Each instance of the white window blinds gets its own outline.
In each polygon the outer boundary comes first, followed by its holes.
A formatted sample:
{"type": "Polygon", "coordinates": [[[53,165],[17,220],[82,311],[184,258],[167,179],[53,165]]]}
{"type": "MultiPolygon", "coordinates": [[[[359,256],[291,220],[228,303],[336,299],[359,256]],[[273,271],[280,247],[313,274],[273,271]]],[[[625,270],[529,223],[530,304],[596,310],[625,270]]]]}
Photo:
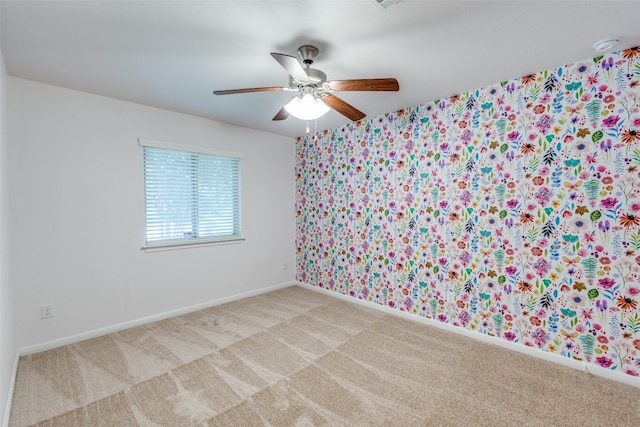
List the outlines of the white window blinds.
{"type": "Polygon", "coordinates": [[[143,141],[145,200],[146,246],[178,244],[220,240],[241,239],[240,194],[240,159],[236,157],[189,151],[176,150],[167,148],[168,144],[146,145],[143,141]]]}

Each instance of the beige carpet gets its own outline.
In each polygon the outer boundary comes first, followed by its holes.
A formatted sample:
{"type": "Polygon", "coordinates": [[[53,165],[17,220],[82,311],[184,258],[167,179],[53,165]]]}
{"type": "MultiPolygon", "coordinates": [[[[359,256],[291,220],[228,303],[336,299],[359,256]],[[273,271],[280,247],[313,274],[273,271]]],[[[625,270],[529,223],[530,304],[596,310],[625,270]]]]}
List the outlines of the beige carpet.
{"type": "Polygon", "coordinates": [[[272,425],[277,426],[370,426],[409,425],[566,426],[640,426],[640,389],[607,380],[354,304],[296,286],[21,358],[19,366],[9,426],[188,426],[197,425],[226,426],[272,425]]]}

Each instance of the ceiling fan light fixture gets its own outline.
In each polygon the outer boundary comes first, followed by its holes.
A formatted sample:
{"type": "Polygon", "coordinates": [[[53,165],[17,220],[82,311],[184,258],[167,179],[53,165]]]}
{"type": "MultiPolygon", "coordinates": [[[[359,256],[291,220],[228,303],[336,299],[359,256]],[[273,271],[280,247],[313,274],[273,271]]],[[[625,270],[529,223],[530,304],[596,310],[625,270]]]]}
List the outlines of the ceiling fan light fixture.
{"type": "Polygon", "coordinates": [[[295,97],[288,103],[284,107],[289,114],[301,120],[314,120],[326,114],[330,109],[326,104],[312,94],[310,93],[305,93],[304,95],[295,97]]]}

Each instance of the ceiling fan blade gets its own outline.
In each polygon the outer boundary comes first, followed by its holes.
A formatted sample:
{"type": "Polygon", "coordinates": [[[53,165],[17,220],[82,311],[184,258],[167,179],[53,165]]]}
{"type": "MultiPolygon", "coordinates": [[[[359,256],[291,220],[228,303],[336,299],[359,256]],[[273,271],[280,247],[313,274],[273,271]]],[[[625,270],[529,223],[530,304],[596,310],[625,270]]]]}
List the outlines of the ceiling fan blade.
{"type": "Polygon", "coordinates": [[[278,91],[286,91],[291,89],[288,87],[260,87],[256,88],[246,88],[242,89],[222,90],[217,90],[213,92],[216,95],[241,94],[239,93],[267,92],[278,91]]]}
{"type": "MultiPolygon", "coordinates": [[[[284,106],[283,106],[273,118],[272,120],[274,121],[278,121],[287,119],[290,115],[284,106]]],[[[297,96],[293,96],[285,105],[286,105],[297,96]]]]}
{"type": "Polygon", "coordinates": [[[399,91],[399,86],[398,81],[394,78],[379,78],[375,79],[364,79],[342,80],[338,80],[330,81],[329,84],[330,88],[335,91],[399,91]]]}
{"type": "Polygon", "coordinates": [[[305,82],[310,81],[309,77],[304,69],[296,57],[290,55],[277,53],[272,52],[271,55],[275,60],[279,62],[282,67],[286,70],[291,77],[300,81],[305,82]]]}
{"type": "Polygon", "coordinates": [[[351,120],[356,121],[363,119],[367,115],[336,96],[330,94],[326,94],[321,97],[322,101],[328,106],[339,113],[343,115],[351,120]]]}
{"type": "Polygon", "coordinates": [[[275,121],[279,121],[287,119],[289,117],[289,113],[286,111],[284,107],[282,107],[273,118],[272,120],[275,121]]]}

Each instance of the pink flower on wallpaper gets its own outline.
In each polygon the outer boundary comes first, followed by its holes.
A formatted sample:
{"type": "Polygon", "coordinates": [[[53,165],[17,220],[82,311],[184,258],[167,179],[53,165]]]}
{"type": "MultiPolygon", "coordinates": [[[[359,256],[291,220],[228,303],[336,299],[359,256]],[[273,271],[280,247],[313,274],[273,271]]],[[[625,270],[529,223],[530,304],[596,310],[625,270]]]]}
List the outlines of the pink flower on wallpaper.
{"type": "Polygon", "coordinates": [[[503,337],[509,341],[514,341],[517,337],[515,333],[511,331],[508,331],[503,334],[503,337]]]}
{"type": "Polygon", "coordinates": [[[518,140],[520,136],[520,133],[517,131],[513,131],[509,133],[507,137],[509,141],[514,142],[518,140]]]}
{"type": "Polygon", "coordinates": [[[598,280],[598,285],[603,289],[611,289],[615,284],[615,280],[609,277],[605,277],[603,278],[598,280]]]}
{"type": "Polygon", "coordinates": [[[519,201],[516,199],[509,199],[511,200],[507,201],[507,207],[511,209],[516,209],[519,205],[519,201]]]}
{"type": "Polygon", "coordinates": [[[603,125],[604,126],[610,128],[616,126],[616,125],[620,119],[620,117],[616,115],[611,115],[604,119],[602,123],[603,125]]]}
{"type": "Polygon", "coordinates": [[[608,368],[613,364],[613,360],[610,358],[605,356],[601,356],[596,358],[596,363],[602,367],[607,368],[608,368]]]}
{"type": "Polygon", "coordinates": [[[606,209],[612,209],[616,207],[618,203],[618,199],[614,197],[608,197],[600,201],[601,206],[606,209]]]}

